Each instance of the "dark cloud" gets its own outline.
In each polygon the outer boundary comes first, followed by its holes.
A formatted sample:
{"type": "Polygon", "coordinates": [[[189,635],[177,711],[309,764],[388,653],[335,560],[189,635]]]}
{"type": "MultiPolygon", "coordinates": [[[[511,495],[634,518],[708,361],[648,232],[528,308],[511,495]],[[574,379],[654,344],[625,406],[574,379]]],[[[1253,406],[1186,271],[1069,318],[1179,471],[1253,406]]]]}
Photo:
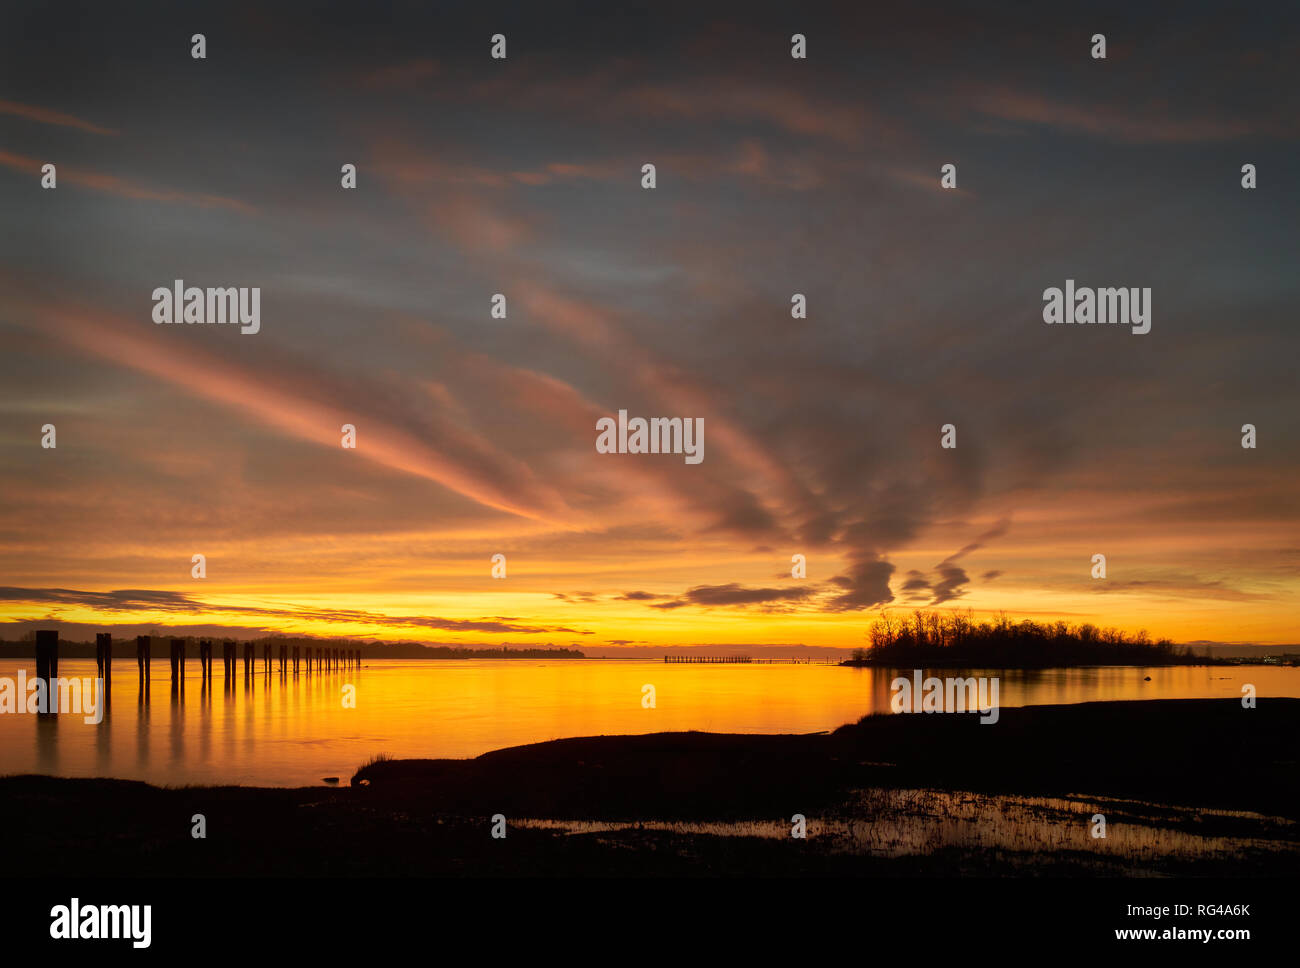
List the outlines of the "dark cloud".
{"type": "Polygon", "coordinates": [[[1263,602],[1275,599],[1278,594],[1271,592],[1251,592],[1236,588],[1222,580],[1203,580],[1191,575],[1164,579],[1109,580],[1093,582],[1089,589],[1102,594],[1113,594],[1129,592],[1141,592],[1177,598],[1187,598],[1194,597],[1219,600],[1249,602],[1263,602]]]}
{"type": "Polygon", "coordinates": [[[932,589],[933,595],[932,604],[937,605],[961,597],[963,593],[962,588],[969,580],[965,571],[960,567],[950,562],[940,563],[936,570],[940,579],[934,584],[932,589]]]}
{"type": "Polygon", "coordinates": [[[311,608],[307,607],[275,609],[263,607],[215,604],[175,592],[139,590],[96,592],[56,589],[0,587],[0,601],[88,606],[105,611],[145,610],[195,614],[236,614],[307,621],[371,624],[395,628],[424,628],[463,632],[498,633],[548,633],[593,634],[587,631],[560,626],[527,625],[491,620],[461,620],[427,616],[393,616],[359,610],[311,608]]]}
{"type": "Polygon", "coordinates": [[[931,588],[930,582],[919,572],[915,570],[909,570],[907,580],[903,583],[901,587],[904,592],[918,592],[922,591],[929,592],[931,588]]]}
{"type": "Polygon", "coordinates": [[[705,607],[739,607],[784,602],[796,602],[806,600],[815,594],[814,589],[807,587],[798,587],[789,589],[744,587],[736,583],[722,585],[693,587],[676,600],[650,605],[654,608],[669,609],[690,605],[705,607]]]}
{"type": "MultiPolygon", "coordinates": [[[[958,560],[985,547],[986,543],[1006,534],[1010,527],[1010,521],[1004,519],[937,565],[932,575],[928,576],[914,569],[909,572],[900,589],[913,601],[927,601],[932,605],[938,605],[964,596],[964,585],[969,584],[969,577],[965,570],[957,564],[958,560]]],[[[1001,572],[985,572],[985,579],[997,576],[1001,572]]]]}
{"type": "Polygon", "coordinates": [[[862,561],[853,566],[849,575],[840,577],[838,584],[848,590],[831,599],[826,608],[830,611],[846,611],[867,609],[892,602],[894,598],[889,583],[895,567],[891,562],[877,559],[862,561]]]}

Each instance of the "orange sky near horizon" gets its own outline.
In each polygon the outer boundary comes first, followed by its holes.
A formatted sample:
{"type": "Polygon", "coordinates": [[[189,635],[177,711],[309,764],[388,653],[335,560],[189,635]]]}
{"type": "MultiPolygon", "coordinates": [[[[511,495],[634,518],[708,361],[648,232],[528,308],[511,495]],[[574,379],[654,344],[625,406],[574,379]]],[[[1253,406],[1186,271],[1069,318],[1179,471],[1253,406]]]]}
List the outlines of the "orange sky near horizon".
{"type": "MultiPolygon", "coordinates": [[[[128,567],[109,588],[85,589],[77,574],[54,571],[43,577],[51,587],[96,591],[147,586],[176,594],[164,609],[131,602],[4,602],[0,614],[7,622],[54,621],[104,627],[214,625],[284,634],[430,642],[465,646],[550,645],[615,652],[621,645],[796,645],[849,648],[864,644],[866,630],[881,609],[826,612],[816,604],[822,596],[743,607],[691,604],[660,610],[655,604],[676,601],[684,589],[730,584],[783,591],[824,588],[823,578],[841,572],[846,564],[832,556],[808,555],[806,581],[793,579],[775,554],[728,555],[726,548],[643,563],[624,556],[556,558],[536,555],[486,536],[458,537],[454,554],[432,561],[418,554],[377,564],[373,546],[359,565],[348,552],[322,551],[314,540],[265,558],[239,541],[209,549],[207,579],[164,582],[147,581],[154,569],[144,562],[128,567]],[[468,545],[507,548],[507,578],[492,579],[490,555],[468,558],[468,545]],[[257,576],[254,583],[242,584],[223,577],[235,567],[257,576]],[[432,617],[446,621],[442,628],[417,624],[432,617]]],[[[1146,585],[1103,591],[1105,582],[1090,578],[1090,557],[1083,553],[1072,568],[1031,545],[1018,549],[1005,544],[976,558],[982,573],[1003,572],[937,609],[972,610],[978,620],[993,620],[1004,610],[1014,619],[1096,624],[1183,642],[1207,640],[1229,643],[1295,644],[1294,613],[1269,603],[1289,591],[1284,583],[1262,583],[1257,587],[1216,588],[1211,581],[1146,585]]],[[[1108,582],[1120,573],[1148,574],[1160,557],[1133,541],[1116,543],[1108,558],[1108,582]]],[[[922,549],[894,556],[900,572],[932,562],[937,552],[922,549]]],[[[446,541],[446,536],[427,534],[367,540],[364,546],[446,541]]],[[[933,606],[921,599],[898,599],[884,607],[895,613],[933,606]]],[[[190,567],[177,548],[180,563],[167,568],[173,575],[190,567]]],[[[157,563],[156,547],[146,557],[157,563]]],[[[543,544],[554,535],[537,534],[543,544]]]]}

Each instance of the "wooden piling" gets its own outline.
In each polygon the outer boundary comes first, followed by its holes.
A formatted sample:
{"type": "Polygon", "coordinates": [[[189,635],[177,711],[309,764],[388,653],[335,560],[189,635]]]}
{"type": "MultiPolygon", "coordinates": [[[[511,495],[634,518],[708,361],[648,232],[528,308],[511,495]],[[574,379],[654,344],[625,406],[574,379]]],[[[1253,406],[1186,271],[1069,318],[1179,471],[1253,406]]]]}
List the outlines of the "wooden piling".
{"type": "Polygon", "coordinates": [[[147,692],[151,676],[151,637],[146,635],[137,636],[137,661],[140,681],[147,692]]]}
{"type": "Polygon", "coordinates": [[[299,674],[300,652],[300,647],[296,645],[292,647],[292,668],[295,675],[299,674]]]}
{"type": "Polygon", "coordinates": [[[244,643],[243,657],[244,673],[246,679],[251,677],[255,657],[254,644],[250,641],[244,643]]]}
{"type": "Polygon", "coordinates": [[[170,642],[170,650],[172,685],[172,692],[184,689],[184,675],[185,643],[184,639],[172,638],[170,642]]]}
{"type": "Polygon", "coordinates": [[[36,678],[46,681],[46,699],[45,708],[40,711],[40,715],[51,715],[56,713],[58,665],[58,630],[37,630],[36,635],[36,678]]]}
{"type": "Polygon", "coordinates": [[[104,699],[107,703],[111,690],[112,650],[112,638],[111,633],[97,633],[96,638],[96,648],[97,670],[99,678],[103,680],[104,699]]]}
{"type": "Polygon", "coordinates": [[[270,642],[265,642],[263,646],[264,672],[265,674],[269,675],[271,671],[271,647],[270,642]]]}

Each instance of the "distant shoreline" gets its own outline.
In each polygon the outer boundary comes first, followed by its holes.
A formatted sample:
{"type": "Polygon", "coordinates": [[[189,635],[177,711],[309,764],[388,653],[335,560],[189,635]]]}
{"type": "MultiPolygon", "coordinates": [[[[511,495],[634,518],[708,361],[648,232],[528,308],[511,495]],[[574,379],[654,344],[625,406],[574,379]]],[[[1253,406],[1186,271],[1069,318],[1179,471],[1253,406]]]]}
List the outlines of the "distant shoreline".
{"type": "MultiPolygon", "coordinates": [[[[512,649],[506,655],[494,650],[463,650],[450,655],[373,654],[362,647],[362,663],[377,661],[463,661],[467,660],[530,661],[544,660],[640,662],[668,665],[710,666],[736,666],[799,665],[891,669],[993,669],[1028,672],[1055,669],[1256,666],[1283,668],[1300,666],[1300,656],[1187,656],[1164,660],[1124,661],[1055,662],[1010,664],[989,658],[960,661],[929,658],[912,660],[895,658],[884,660],[838,658],[830,656],[748,657],[739,661],[730,656],[696,656],[678,653],[628,656],[588,655],[579,652],[512,649]]],[[[60,659],[93,660],[97,657],[94,643],[59,642],[60,659]]],[[[33,643],[0,643],[0,660],[36,659],[33,643]]],[[[113,644],[113,661],[125,670],[137,660],[135,643],[116,639],[113,644]]],[[[153,662],[166,661],[167,638],[156,637],[153,648],[153,662]]],[[[198,661],[197,640],[186,644],[186,659],[198,661]]],[[[256,648],[254,658],[259,664],[263,658],[262,649],[256,648]]],[[[278,662],[278,651],[273,653],[273,659],[278,662]]]]}
{"type": "Polygon", "coordinates": [[[949,660],[919,659],[910,664],[897,658],[889,660],[842,660],[838,665],[848,667],[894,669],[1001,669],[1013,671],[1041,671],[1053,669],[1100,668],[1151,668],[1212,666],[1258,666],[1291,667],[1300,666],[1300,657],[1288,656],[1279,658],[1261,657],[1203,657],[1197,656],[1161,661],[1102,661],[1070,664],[1058,663],[1005,665],[991,660],[982,662],[977,660],[957,661],[949,660]]]}

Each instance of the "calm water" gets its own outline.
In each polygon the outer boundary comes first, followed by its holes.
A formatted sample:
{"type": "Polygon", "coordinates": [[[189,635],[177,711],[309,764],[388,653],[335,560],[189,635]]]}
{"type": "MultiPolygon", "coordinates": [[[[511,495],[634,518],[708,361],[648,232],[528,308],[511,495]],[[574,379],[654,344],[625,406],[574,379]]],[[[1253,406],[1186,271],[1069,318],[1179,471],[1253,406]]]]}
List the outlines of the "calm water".
{"type": "MultiPolygon", "coordinates": [[[[0,715],[0,774],[29,773],[138,779],[157,784],[315,785],[331,775],[346,783],[355,769],[380,751],[398,757],[470,757],[493,749],[563,737],[689,729],[722,732],[813,732],[832,729],[873,712],[889,712],[891,671],[812,665],[669,665],[652,661],[557,660],[375,661],[358,670],[294,676],[256,674],[248,686],[240,673],[229,692],[217,666],[211,690],[203,690],[197,662],[191,658],[182,702],[173,701],[167,663],[155,663],[149,703],[139,703],[135,662],[114,662],[113,705],[101,725],[85,724],[80,716],[0,715]],[[655,685],[656,709],[642,709],[642,686],[655,685]],[[342,686],[355,686],[356,708],[343,708],[342,686]]],[[[969,675],[1001,675],[1001,707],[1120,699],[1240,697],[1242,683],[1254,683],[1261,697],[1300,697],[1300,669],[1262,666],[1141,669],[1112,667],[1007,673],[972,670],[969,675]]],[[[95,661],[62,659],[58,670],[63,677],[95,676],[95,661]]],[[[34,675],[34,660],[2,660],[0,676],[16,677],[19,667],[34,675]]]]}

